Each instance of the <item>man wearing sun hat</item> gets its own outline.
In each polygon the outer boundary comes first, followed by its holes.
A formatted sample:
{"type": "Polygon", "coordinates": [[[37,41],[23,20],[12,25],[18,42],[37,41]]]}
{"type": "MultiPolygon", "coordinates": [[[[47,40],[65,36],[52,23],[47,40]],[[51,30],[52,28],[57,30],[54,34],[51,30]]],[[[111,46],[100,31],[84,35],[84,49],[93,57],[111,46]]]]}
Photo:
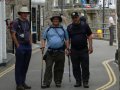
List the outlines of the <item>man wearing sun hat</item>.
{"type": "Polygon", "coordinates": [[[60,25],[62,21],[62,18],[58,15],[54,15],[56,16],[51,17],[51,19],[50,19],[52,23],[52,25],[47,28],[46,29],[43,33],[42,38],[42,49],[43,51],[45,47],[45,43],[47,40],[47,45],[46,60],[45,59],[46,64],[46,68],[45,72],[43,85],[42,88],[49,88],[52,81],[52,68],[54,64],[54,81],[56,85],[56,87],[61,87],[62,80],[63,76],[64,69],[65,57],[65,49],[67,50],[69,48],[68,35],[67,31],[66,31],[62,25],[60,25]]]}
{"type": "Polygon", "coordinates": [[[12,38],[15,44],[15,48],[16,52],[15,57],[16,55],[15,71],[15,77],[16,83],[17,87],[16,85],[16,90],[21,90],[30,89],[32,88],[25,83],[26,79],[26,76],[29,65],[30,60],[31,56],[32,49],[31,48],[32,43],[30,29],[30,23],[27,18],[28,18],[28,16],[30,12],[26,6],[23,6],[19,11],[18,13],[19,17],[18,19],[17,17],[17,19],[13,21],[12,37],[12,38]]]}

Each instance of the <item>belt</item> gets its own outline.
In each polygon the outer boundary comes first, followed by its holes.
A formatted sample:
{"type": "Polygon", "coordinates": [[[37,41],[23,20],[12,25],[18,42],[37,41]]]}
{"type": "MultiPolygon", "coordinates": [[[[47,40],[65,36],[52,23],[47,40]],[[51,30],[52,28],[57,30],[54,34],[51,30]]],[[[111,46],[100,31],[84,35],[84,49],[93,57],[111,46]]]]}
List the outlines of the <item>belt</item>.
{"type": "Polygon", "coordinates": [[[58,49],[48,48],[48,50],[46,51],[53,52],[64,52],[64,50],[62,49],[58,49]]]}
{"type": "Polygon", "coordinates": [[[63,50],[64,51],[63,47],[58,48],[54,48],[48,47],[48,49],[55,50],[63,50]]]}
{"type": "Polygon", "coordinates": [[[20,44],[29,45],[30,43],[29,42],[19,41],[20,44]]]}

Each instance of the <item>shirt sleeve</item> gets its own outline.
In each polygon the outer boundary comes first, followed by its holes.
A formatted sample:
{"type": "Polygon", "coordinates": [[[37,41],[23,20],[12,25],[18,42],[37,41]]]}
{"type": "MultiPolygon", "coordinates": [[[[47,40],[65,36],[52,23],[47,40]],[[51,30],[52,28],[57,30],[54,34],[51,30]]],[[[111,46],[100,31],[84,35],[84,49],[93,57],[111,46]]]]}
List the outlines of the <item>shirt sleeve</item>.
{"type": "Polygon", "coordinates": [[[65,28],[65,40],[69,40],[69,37],[68,32],[65,28]]]}
{"type": "Polygon", "coordinates": [[[69,38],[70,38],[70,26],[71,26],[70,24],[67,28],[67,30],[69,38]]]}
{"type": "Polygon", "coordinates": [[[87,32],[87,36],[89,36],[93,33],[92,32],[88,24],[86,24],[87,32]]]}
{"type": "Polygon", "coordinates": [[[17,28],[18,24],[17,21],[13,21],[12,30],[10,31],[15,32],[17,32],[17,28]]]}
{"type": "Polygon", "coordinates": [[[42,39],[46,40],[47,38],[47,31],[49,28],[48,27],[43,31],[42,35],[42,39]]]}

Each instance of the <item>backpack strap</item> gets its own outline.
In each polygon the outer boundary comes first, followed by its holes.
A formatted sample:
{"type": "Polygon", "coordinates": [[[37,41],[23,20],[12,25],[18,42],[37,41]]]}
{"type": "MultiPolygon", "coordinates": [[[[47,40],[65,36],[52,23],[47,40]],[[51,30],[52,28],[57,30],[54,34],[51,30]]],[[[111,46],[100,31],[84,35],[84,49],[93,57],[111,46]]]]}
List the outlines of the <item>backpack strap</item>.
{"type": "Polygon", "coordinates": [[[20,19],[18,17],[17,21],[18,19],[18,24],[19,32],[23,32],[21,33],[25,32],[23,31],[20,19]]]}
{"type": "Polygon", "coordinates": [[[63,26],[59,27],[63,30],[64,34],[64,38],[66,39],[67,38],[65,34],[65,28],[64,30],[63,26]]]}
{"type": "MultiPolygon", "coordinates": [[[[64,34],[64,38],[66,39],[65,30],[62,25],[61,27],[60,25],[60,27],[57,28],[61,28],[63,30],[64,34]]],[[[47,32],[48,34],[48,32],[51,28],[55,28],[51,26],[47,29],[46,33],[47,32]]],[[[46,37],[48,40],[47,34],[46,37]]]]}
{"type": "MultiPolygon", "coordinates": [[[[18,17],[17,21],[18,19],[18,27],[21,32],[25,32],[24,31],[22,27],[21,21],[18,17]]],[[[30,24],[28,20],[27,19],[27,23],[29,26],[29,31],[31,27],[30,28],[30,24]]]]}

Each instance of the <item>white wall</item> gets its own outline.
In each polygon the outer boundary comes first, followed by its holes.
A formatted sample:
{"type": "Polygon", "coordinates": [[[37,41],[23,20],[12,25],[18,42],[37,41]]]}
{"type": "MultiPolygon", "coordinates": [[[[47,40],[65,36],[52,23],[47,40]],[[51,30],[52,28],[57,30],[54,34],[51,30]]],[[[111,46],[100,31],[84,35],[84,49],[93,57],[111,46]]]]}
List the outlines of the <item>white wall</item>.
{"type": "Polygon", "coordinates": [[[5,0],[3,0],[2,8],[3,6],[2,13],[3,11],[2,18],[2,25],[3,23],[2,28],[2,32],[3,38],[2,40],[3,44],[2,42],[2,47],[3,51],[2,49],[3,56],[3,59],[7,59],[6,52],[6,24],[5,19],[6,21],[6,15],[5,4],[5,0]]]}
{"type": "Polygon", "coordinates": [[[7,58],[6,53],[6,26],[5,19],[6,21],[5,7],[5,0],[1,1],[0,2],[0,13],[1,11],[0,16],[0,63],[3,63],[3,59],[6,59],[7,58]]]}
{"type": "MultiPolygon", "coordinates": [[[[2,57],[2,28],[0,28],[0,63],[2,63],[3,62],[2,57]]],[[[0,13],[0,27],[2,27],[2,13],[0,13]]],[[[0,12],[2,12],[2,1],[0,1],[0,12]]]]}

